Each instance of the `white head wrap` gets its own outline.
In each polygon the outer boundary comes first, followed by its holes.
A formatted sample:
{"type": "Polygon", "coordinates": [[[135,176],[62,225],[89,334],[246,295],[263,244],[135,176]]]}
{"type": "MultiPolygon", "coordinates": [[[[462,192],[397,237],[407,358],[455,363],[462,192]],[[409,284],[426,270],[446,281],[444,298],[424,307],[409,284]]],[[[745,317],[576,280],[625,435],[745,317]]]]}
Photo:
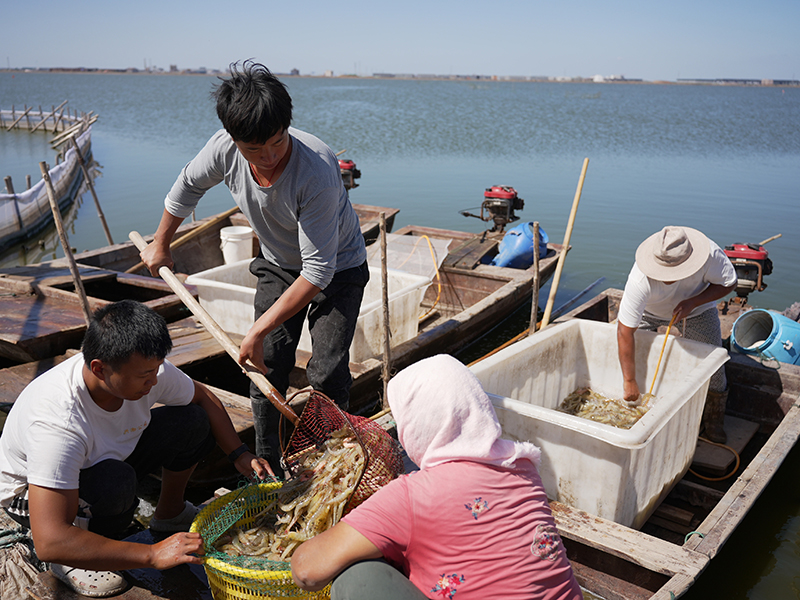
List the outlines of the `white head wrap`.
{"type": "Polygon", "coordinates": [[[397,425],[399,440],[412,460],[421,468],[431,467],[450,461],[467,460],[511,469],[518,459],[527,459],[539,466],[540,449],[528,442],[513,442],[501,438],[501,429],[493,405],[478,380],[466,366],[449,355],[438,355],[418,362],[404,369],[390,381],[387,392],[390,407],[397,425]]]}

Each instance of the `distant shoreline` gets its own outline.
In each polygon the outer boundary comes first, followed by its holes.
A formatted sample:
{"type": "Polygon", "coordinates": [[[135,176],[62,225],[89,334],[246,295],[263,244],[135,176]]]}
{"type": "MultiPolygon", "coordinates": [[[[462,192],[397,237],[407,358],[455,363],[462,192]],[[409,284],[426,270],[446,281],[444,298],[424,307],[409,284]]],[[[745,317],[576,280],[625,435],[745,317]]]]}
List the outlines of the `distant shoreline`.
{"type": "MultiPolygon", "coordinates": [[[[800,80],[748,79],[721,78],[717,79],[679,79],[675,81],[657,80],[628,79],[621,77],[598,78],[572,77],[461,75],[396,74],[384,73],[363,76],[352,74],[346,74],[335,76],[331,74],[317,75],[319,74],[305,75],[297,73],[274,73],[281,78],[354,79],[433,81],[454,81],[500,83],[576,83],[621,84],[674,85],[703,85],[745,87],[800,87],[800,80]]],[[[226,76],[228,72],[187,70],[175,71],[152,71],[137,69],[61,68],[0,68],[0,73],[75,74],[98,75],[135,75],[222,77],[226,76]]]]}

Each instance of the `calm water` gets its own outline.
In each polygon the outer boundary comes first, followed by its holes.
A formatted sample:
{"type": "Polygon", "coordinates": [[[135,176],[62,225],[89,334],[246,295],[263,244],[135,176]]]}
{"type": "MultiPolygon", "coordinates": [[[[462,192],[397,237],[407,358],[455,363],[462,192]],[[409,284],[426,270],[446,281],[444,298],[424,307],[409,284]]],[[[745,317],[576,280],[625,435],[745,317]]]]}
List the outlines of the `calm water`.
{"type": "MultiPolygon", "coordinates": [[[[602,276],[607,278],[601,287],[623,287],[639,242],[668,223],[697,227],[721,245],[737,242],[755,243],[779,233],[784,235],[767,246],[775,267],[765,292],[750,295],[752,305],[782,310],[799,299],[800,213],[800,89],[695,86],[347,80],[287,78],[295,106],[294,126],[312,132],[356,162],[363,175],[350,197],[356,202],[401,208],[395,227],[410,223],[480,232],[484,223],[458,215],[458,210],[479,208],[485,186],[513,185],[525,201],[522,219],[538,220],[553,242],[562,242],[584,157],[591,160],[555,307],[602,276]]],[[[70,107],[101,115],[93,130],[93,153],[103,170],[95,185],[115,241],[125,240],[130,229],[152,234],[163,210],[163,199],[179,171],[219,127],[209,95],[214,77],[0,73],[0,107],[41,104],[45,110],[68,99],[70,107]]],[[[795,480],[800,458],[797,451],[757,507],[746,532],[737,534],[689,597],[693,598],[799,598],[800,489],[795,480]]],[[[18,190],[24,188],[25,174],[38,174],[40,160],[54,161],[45,135],[0,131],[0,176],[11,175],[18,190]]],[[[105,245],[105,238],[88,194],[70,227],[70,243],[79,250],[105,245]]],[[[231,206],[227,191],[221,187],[208,194],[196,211],[200,218],[231,206]]],[[[22,260],[18,252],[5,262],[22,260]]]]}

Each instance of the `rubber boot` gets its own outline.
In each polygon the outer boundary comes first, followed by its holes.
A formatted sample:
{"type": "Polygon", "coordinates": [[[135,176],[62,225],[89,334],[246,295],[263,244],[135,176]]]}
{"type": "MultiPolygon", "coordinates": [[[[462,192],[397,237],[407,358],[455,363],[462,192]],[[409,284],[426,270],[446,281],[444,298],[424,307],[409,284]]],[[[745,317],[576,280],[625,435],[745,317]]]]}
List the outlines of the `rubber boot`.
{"type": "Polygon", "coordinates": [[[728,389],[720,392],[709,390],[706,398],[702,420],[705,432],[703,436],[714,442],[724,444],[727,440],[727,436],[723,428],[725,411],[728,395],[728,389]]]}

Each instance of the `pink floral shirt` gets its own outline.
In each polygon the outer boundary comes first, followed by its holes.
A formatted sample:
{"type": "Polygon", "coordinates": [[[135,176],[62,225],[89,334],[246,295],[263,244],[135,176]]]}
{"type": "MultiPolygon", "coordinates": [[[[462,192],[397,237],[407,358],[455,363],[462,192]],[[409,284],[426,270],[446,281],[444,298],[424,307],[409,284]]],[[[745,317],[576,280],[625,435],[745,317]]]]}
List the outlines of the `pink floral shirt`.
{"type": "Polygon", "coordinates": [[[532,463],[524,459],[526,467],[511,471],[469,461],[449,462],[403,476],[384,487],[343,519],[379,548],[386,559],[400,568],[419,589],[431,599],[484,600],[490,598],[560,600],[580,600],[582,596],[559,536],[538,474],[532,463]]]}

